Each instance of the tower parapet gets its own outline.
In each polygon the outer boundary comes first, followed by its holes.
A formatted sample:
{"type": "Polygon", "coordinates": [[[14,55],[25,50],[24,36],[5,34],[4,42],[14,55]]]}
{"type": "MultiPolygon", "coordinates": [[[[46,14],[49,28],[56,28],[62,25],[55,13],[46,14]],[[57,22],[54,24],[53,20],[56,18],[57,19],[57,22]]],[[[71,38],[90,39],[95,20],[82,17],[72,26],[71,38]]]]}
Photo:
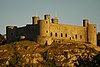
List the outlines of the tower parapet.
{"type": "Polygon", "coordinates": [[[57,24],[58,24],[58,18],[56,17],[54,18],[52,18],[52,23],[57,24]]]}
{"type": "Polygon", "coordinates": [[[85,27],[89,26],[88,25],[89,20],[88,19],[84,19],[83,22],[83,26],[85,27]]]}
{"type": "Polygon", "coordinates": [[[33,25],[38,24],[38,20],[41,18],[37,16],[33,16],[35,17],[32,17],[32,21],[33,25]]]}
{"type": "Polygon", "coordinates": [[[46,22],[50,23],[50,15],[44,15],[44,20],[45,18],[46,22]]]}

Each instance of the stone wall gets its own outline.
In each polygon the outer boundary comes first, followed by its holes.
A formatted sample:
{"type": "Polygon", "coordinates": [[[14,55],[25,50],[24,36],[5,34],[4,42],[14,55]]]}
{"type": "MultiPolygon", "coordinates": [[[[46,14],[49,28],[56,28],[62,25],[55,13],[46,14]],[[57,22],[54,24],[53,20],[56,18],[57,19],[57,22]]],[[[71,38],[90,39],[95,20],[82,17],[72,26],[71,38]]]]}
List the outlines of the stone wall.
{"type": "Polygon", "coordinates": [[[86,27],[79,26],[75,26],[62,24],[50,24],[50,36],[55,39],[65,39],[70,40],[81,41],[86,42],[87,41],[86,38],[87,40],[86,33],[86,27]]]}

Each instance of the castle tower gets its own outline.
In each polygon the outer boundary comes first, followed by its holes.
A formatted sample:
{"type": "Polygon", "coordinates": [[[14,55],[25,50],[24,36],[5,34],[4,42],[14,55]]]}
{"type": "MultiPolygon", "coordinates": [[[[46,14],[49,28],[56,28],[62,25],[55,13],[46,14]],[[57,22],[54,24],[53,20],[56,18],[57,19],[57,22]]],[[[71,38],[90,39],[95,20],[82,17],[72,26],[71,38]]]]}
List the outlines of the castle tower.
{"type": "Polygon", "coordinates": [[[86,36],[86,40],[88,43],[88,28],[89,20],[87,19],[83,19],[83,27],[86,27],[86,33],[85,38],[86,36]]]}
{"type": "Polygon", "coordinates": [[[58,18],[56,17],[54,18],[52,18],[52,23],[57,24],[58,24],[58,18]]]}
{"type": "Polygon", "coordinates": [[[16,40],[17,38],[17,37],[16,34],[17,36],[16,29],[17,31],[17,26],[8,26],[7,25],[6,30],[7,42],[11,42],[16,40]]]}
{"type": "Polygon", "coordinates": [[[44,15],[44,20],[39,20],[39,29],[40,33],[39,31],[40,35],[41,36],[50,36],[49,28],[50,22],[50,15],[44,15]]]}
{"type": "Polygon", "coordinates": [[[88,19],[84,19],[83,22],[83,26],[86,27],[88,26],[88,21],[89,23],[88,19]]]}
{"type": "Polygon", "coordinates": [[[44,45],[42,44],[50,45],[53,41],[51,37],[50,36],[50,27],[49,29],[50,25],[49,27],[50,23],[50,15],[45,15],[44,18],[44,20],[39,20],[39,33],[40,33],[38,37],[37,38],[37,43],[44,45]]]}
{"type": "Polygon", "coordinates": [[[92,43],[93,45],[97,45],[97,41],[96,30],[96,24],[89,24],[88,27],[88,42],[92,43]]]}
{"type": "Polygon", "coordinates": [[[96,24],[89,24],[89,20],[88,19],[84,19],[83,22],[83,27],[86,27],[86,36],[87,42],[89,42],[93,44],[93,45],[97,45],[97,41],[96,30],[96,24]]]}
{"type": "Polygon", "coordinates": [[[39,24],[40,36],[50,36],[49,31],[49,22],[48,22],[45,20],[39,20],[39,24]]]}
{"type": "Polygon", "coordinates": [[[32,16],[32,21],[33,25],[38,24],[38,19],[39,21],[40,17],[34,16],[33,18],[32,16]]]}

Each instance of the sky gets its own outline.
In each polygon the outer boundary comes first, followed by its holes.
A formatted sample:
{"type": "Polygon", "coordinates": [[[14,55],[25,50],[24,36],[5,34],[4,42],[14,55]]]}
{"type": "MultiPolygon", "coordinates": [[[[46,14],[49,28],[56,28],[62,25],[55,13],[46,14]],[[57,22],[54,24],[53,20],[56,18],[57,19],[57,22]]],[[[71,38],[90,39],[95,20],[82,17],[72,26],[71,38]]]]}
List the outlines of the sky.
{"type": "Polygon", "coordinates": [[[83,19],[88,19],[90,24],[92,24],[92,23],[97,25],[97,32],[100,32],[100,27],[99,29],[100,23],[100,0],[0,0],[0,34],[5,34],[6,32],[6,26],[19,26],[17,27],[25,26],[27,24],[32,24],[32,17],[35,16],[40,16],[41,19],[43,19],[45,14],[50,14],[51,18],[58,17],[59,21],[59,23],[63,24],[67,24],[74,25],[82,26],[83,22],[82,24],[83,19]]]}

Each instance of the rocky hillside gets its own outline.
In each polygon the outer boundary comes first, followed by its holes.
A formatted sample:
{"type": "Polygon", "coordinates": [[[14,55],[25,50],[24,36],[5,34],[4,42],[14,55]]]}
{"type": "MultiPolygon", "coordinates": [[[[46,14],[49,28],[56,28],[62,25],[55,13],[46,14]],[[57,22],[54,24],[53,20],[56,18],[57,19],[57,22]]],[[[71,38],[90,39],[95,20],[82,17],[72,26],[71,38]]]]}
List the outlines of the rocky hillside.
{"type": "Polygon", "coordinates": [[[99,50],[100,52],[100,47],[92,46],[91,45],[93,44],[75,43],[71,43],[61,44],[53,43],[49,46],[44,45],[40,45],[32,41],[28,41],[24,40],[24,41],[15,42],[8,44],[0,46],[0,67],[8,66],[13,67],[23,67],[21,66],[28,67],[100,67],[100,54],[99,50]]]}

